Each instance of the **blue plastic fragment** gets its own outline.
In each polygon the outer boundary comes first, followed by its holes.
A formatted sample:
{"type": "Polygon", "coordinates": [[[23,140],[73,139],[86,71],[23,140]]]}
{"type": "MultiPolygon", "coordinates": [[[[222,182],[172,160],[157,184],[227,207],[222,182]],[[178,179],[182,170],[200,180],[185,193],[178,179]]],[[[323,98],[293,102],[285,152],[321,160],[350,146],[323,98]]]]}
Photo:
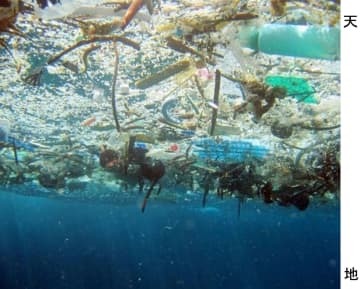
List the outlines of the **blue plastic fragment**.
{"type": "Polygon", "coordinates": [[[181,135],[185,137],[193,137],[195,135],[195,131],[191,130],[181,130],[181,135]]]}
{"type": "Polygon", "coordinates": [[[11,136],[8,136],[8,143],[13,144],[18,148],[22,148],[29,151],[33,152],[35,150],[35,146],[31,144],[23,142],[11,136]]]}
{"type": "Polygon", "coordinates": [[[195,156],[202,160],[209,160],[225,162],[234,161],[243,161],[250,158],[263,159],[269,154],[270,150],[267,146],[260,144],[259,140],[245,139],[233,138],[229,137],[213,138],[207,137],[209,138],[200,138],[193,141],[193,152],[195,156]]]}
{"type": "MultiPolygon", "coordinates": [[[[23,142],[13,137],[8,135],[8,128],[0,126],[0,142],[8,143],[9,144],[13,144],[18,148],[23,148],[30,151],[34,151],[35,149],[35,148],[32,144],[26,143],[23,142]]],[[[7,123],[7,121],[3,121],[3,120],[0,122],[5,123],[3,122],[7,123]]]]}
{"type": "Polygon", "coordinates": [[[145,143],[141,142],[135,142],[134,144],[134,148],[136,148],[146,150],[147,148],[145,143]]]}

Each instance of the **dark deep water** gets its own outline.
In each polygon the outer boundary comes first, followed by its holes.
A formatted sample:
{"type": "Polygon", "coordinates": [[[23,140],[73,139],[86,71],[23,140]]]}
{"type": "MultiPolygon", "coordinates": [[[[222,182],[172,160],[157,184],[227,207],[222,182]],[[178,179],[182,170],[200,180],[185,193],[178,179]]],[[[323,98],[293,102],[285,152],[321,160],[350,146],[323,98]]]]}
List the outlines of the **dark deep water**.
{"type": "Polygon", "coordinates": [[[248,202],[242,206],[241,216],[237,219],[235,199],[221,203],[210,199],[206,209],[200,209],[200,202],[178,205],[150,202],[144,215],[135,204],[119,207],[108,205],[97,205],[18,196],[0,191],[0,289],[14,289],[55,289],[168,288],[200,288],[209,289],[230,288],[258,289],[262,288],[323,289],[339,288],[340,230],[338,207],[309,208],[306,212],[300,212],[293,208],[266,206],[255,201],[248,202]]]}

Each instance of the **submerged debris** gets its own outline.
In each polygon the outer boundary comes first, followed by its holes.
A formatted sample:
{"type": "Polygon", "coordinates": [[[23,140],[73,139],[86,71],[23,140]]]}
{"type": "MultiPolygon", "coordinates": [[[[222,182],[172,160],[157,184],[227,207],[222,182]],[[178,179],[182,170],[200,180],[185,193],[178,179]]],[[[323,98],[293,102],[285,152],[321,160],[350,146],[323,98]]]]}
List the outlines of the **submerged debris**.
{"type": "Polygon", "coordinates": [[[92,15],[74,15],[65,20],[45,21],[29,25],[29,19],[17,17],[21,10],[3,10],[0,19],[0,46],[23,58],[25,67],[30,67],[30,73],[22,78],[26,83],[38,86],[43,79],[45,86],[31,87],[18,82],[9,75],[5,61],[0,102],[1,118],[12,120],[14,138],[0,137],[0,184],[5,185],[21,184],[36,187],[27,193],[55,198],[117,203],[143,195],[140,208],[143,213],[150,199],[159,199],[171,202],[186,201],[193,197],[199,201],[199,206],[205,206],[215,198],[236,200],[238,216],[244,203],[252,199],[258,199],[271,206],[294,207],[302,211],[328,200],[337,200],[340,187],[339,109],[327,102],[339,103],[338,61],[321,60],[269,55],[244,50],[236,40],[241,25],[247,28],[258,23],[249,20],[257,18],[264,22],[288,20],[296,4],[282,1],[268,1],[258,14],[252,3],[208,1],[197,3],[191,1],[153,6],[151,1],[134,1],[106,2],[107,9],[113,13],[103,17],[92,15]],[[35,41],[20,38],[18,43],[5,41],[2,35],[10,31],[16,36],[27,30],[35,41]],[[287,80],[288,86],[274,85],[272,80],[287,80]],[[152,21],[133,18],[142,14],[141,8],[152,21]],[[309,84],[304,91],[296,79],[309,84]],[[229,24],[234,29],[224,30],[229,24]]]}
{"type": "Polygon", "coordinates": [[[120,126],[117,114],[116,103],[115,92],[117,77],[118,73],[119,57],[118,51],[116,45],[115,41],[114,44],[115,58],[114,73],[112,84],[112,104],[113,114],[116,126],[116,129],[119,133],[120,131],[120,126]]]}
{"type": "Polygon", "coordinates": [[[214,97],[213,102],[215,106],[212,111],[211,125],[210,128],[210,136],[213,136],[215,127],[216,126],[217,114],[219,102],[220,85],[221,75],[220,71],[218,70],[216,70],[214,94],[214,97]]]}
{"type": "MultiPolygon", "coordinates": [[[[140,164],[140,190],[141,192],[144,185],[144,183],[143,178],[148,179],[151,183],[149,188],[145,196],[141,207],[141,211],[144,212],[146,207],[147,202],[149,198],[154,187],[164,175],[165,173],[165,168],[164,164],[160,161],[158,160],[154,160],[148,159],[144,162],[140,164]]],[[[160,185],[157,193],[159,194],[160,190],[161,190],[161,186],[160,185]]]]}

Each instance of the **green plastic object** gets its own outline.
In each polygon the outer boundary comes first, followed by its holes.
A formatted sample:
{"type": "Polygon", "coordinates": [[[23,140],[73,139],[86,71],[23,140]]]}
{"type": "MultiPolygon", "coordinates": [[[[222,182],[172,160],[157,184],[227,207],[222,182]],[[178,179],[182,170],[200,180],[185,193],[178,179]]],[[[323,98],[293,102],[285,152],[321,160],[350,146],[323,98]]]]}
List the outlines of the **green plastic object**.
{"type": "Polygon", "coordinates": [[[290,56],[332,60],[340,60],[340,31],[339,27],[333,27],[314,25],[300,25],[278,24],[266,24],[260,27],[252,26],[246,26],[240,28],[236,38],[237,43],[241,46],[250,48],[264,53],[290,56]]]}
{"type": "Polygon", "coordinates": [[[265,78],[265,83],[273,87],[281,87],[287,90],[287,95],[294,98],[300,102],[309,103],[318,103],[314,97],[314,91],[305,79],[297,77],[274,76],[269,76],[265,78]]]}

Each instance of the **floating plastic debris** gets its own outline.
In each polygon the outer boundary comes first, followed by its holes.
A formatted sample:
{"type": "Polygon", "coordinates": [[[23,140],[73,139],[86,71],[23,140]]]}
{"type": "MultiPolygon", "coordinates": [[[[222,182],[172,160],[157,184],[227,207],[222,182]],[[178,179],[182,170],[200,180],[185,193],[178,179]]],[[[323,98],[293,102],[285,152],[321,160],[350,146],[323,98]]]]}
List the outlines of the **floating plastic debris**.
{"type": "MultiPolygon", "coordinates": [[[[11,122],[11,131],[3,125],[0,134],[2,149],[0,153],[0,184],[36,184],[35,195],[46,186],[44,195],[65,198],[122,203],[131,195],[133,199],[138,198],[139,184],[135,182],[141,177],[146,183],[143,210],[153,188],[155,192],[151,197],[174,201],[197,196],[198,192],[232,198],[263,198],[265,203],[279,203],[283,205],[303,204],[299,209],[307,208],[308,197],[321,198],[328,190],[335,195],[338,191],[339,145],[339,109],[326,102],[336,95],[334,102],[338,104],[340,91],[339,61],[334,61],[337,47],[318,47],[322,54],[317,56],[316,45],[330,35],[336,41],[337,27],[328,30],[325,26],[310,27],[279,24],[256,26],[255,48],[262,53],[253,54],[254,50],[239,45],[240,31],[257,21],[241,21],[259,17],[260,23],[271,23],[274,19],[268,6],[242,8],[241,1],[200,1],[206,5],[200,8],[199,1],[170,1],[174,9],[166,11],[167,1],[153,1],[156,6],[139,9],[133,20],[126,15],[126,35],[121,31],[120,22],[127,6],[120,6],[119,1],[109,2],[80,0],[73,2],[66,0],[52,7],[71,16],[61,21],[44,20],[41,24],[22,13],[14,23],[29,37],[23,38],[8,35],[0,29],[0,49],[8,47],[16,58],[21,58],[21,75],[5,53],[0,54],[0,69],[2,73],[0,99],[0,118],[11,122]],[[119,161],[117,171],[110,171],[99,163],[102,147],[113,150],[119,161]],[[294,44],[286,38],[292,33],[303,31],[309,39],[304,42],[300,52],[294,52],[294,44]],[[303,105],[316,102],[313,87],[321,100],[318,105],[303,105]],[[284,34],[278,42],[270,36],[278,36],[281,27],[284,34]],[[42,75],[42,86],[29,86],[23,83],[39,84],[42,75]],[[72,13],[67,5],[80,7],[72,13]],[[316,36],[322,36],[314,42],[305,42],[316,36]],[[15,165],[12,149],[20,162],[15,165]],[[143,15],[152,20],[151,25],[144,21],[143,15]],[[163,188],[160,196],[156,193],[158,185],[163,188]],[[163,25],[163,31],[155,31],[154,27],[163,25]],[[80,177],[89,176],[89,181],[83,182],[80,177]],[[113,118],[118,120],[117,131],[113,122],[113,118]],[[181,194],[180,187],[191,194],[181,194]],[[295,188],[290,197],[288,187],[295,188]],[[244,8],[254,12],[238,12],[244,8]],[[292,167],[297,166],[296,176],[292,167]]],[[[151,1],[136,1],[140,8],[151,1]]],[[[278,22],[288,22],[288,12],[278,22]]],[[[327,10],[327,14],[337,14],[339,10],[327,10]]],[[[314,9],[315,4],[306,9],[314,9]]]]}
{"type": "Polygon", "coordinates": [[[17,148],[22,148],[30,151],[34,151],[35,148],[34,145],[30,144],[31,143],[26,143],[17,139],[12,136],[9,135],[10,131],[10,123],[9,121],[4,119],[0,119],[0,142],[2,142],[9,145],[12,145],[17,148]]]}
{"type": "Polygon", "coordinates": [[[265,83],[273,87],[277,86],[286,89],[287,95],[296,98],[299,102],[310,103],[318,103],[314,97],[314,90],[308,83],[305,79],[297,77],[274,76],[269,76],[265,78],[265,83]]]}
{"type": "Polygon", "coordinates": [[[264,53],[283,55],[298,57],[304,57],[321,59],[334,60],[340,59],[340,30],[338,27],[316,26],[299,25],[279,24],[267,24],[259,28],[257,27],[241,27],[237,37],[240,46],[245,46],[264,53]]]}
{"type": "Polygon", "coordinates": [[[224,136],[222,137],[214,137],[200,138],[193,141],[193,151],[194,155],[200,159],[205,160],[210,160],[222,162],[240,162],[250,158],[263,159],[270,153],[270,149],[266,145],[261,144],[259,140],[247,139],[242,139],[238,137],[224,136]]]}

